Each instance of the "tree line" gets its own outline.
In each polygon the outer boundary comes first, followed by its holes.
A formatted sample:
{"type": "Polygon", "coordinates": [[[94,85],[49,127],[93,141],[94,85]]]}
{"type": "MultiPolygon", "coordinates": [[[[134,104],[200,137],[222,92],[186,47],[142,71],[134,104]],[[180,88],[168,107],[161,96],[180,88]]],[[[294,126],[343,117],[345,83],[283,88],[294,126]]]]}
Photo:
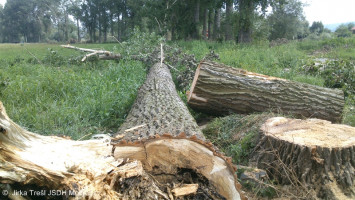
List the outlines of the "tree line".
{"type": "Polygon", "coordinates": [[[0,7],[0,42],[49,42],[53,41],[68,42],[79,42],[84,39],[89,42],[106,42],[114,38],[121,41],[129,37],[134,28],[138,28],[144,32],[154,32],[164,36],[169,40],[194,39],[217,40],[233,40],[240,43],[247,43],[259,39],[266,39],[273,40],[279,38],[293,39],[306,37],[310,32],[309,25],[303,14],[303,3],[299,0],[7,0],[6,5],[0,7]]]}

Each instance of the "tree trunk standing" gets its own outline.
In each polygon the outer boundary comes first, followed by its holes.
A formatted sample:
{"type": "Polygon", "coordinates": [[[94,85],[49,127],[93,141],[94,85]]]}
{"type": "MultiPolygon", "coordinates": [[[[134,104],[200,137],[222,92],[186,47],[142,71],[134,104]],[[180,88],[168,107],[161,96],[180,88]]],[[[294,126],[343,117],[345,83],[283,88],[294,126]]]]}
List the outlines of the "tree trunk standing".
{"type": "Polygon", "coordinates": [[[205,138],[195,121],[182,101],[176,91],[175,86],[168,68],[165,64],[157,63],[151,68],[149,73],[145,82],[139,90],[138,95],[125,121],[121,126],[116,135],[118,139],[116,148],[114,153],[115,157],[137,159],[143,163],[146,170],[151,171],[163,175],[174,174],[182,168],[188,168],[193,170],[207,178],[210,183],[215,187],[218,193],[222,195],[227,199],[240,199],[239,191],[236,188],[235,183],[237,179],[235,179],[234,173],[225,158],[219,156],[210,148],[205,148],[212,143],[205,142],[205,138]]]}
{"type": "Polygon", "coordinates": [[[212,21],[213,15],[212,17],[213,13],[211,8],[209,11],[208,20],[208,28],[207,35],[207,39],[211,40],[212,39],[211,35],[212,37],[212,21]]]}
{"type": "Polygon", "coordinates": [[[65,15],[64,20],[65,18],[64,25],[64,38],[65,36],[64,40],[67,42],[69,40],[68,31],[68,14],[69,13],[65,12],[65,15]]]}
{"type": "Polygon", "coordinates": [[[117,19],[117,39],[120,41],[122,41],[122,26],[123,28],[122,22],[122,18],[120,20],[120,16],[122,17],[122,13],[119,13],[117,19]]]}
{"type": "Polygon", "coordinates": [[[203,26],[202,35],[204,40],[205,40],[209,39],[207,37],[207,33],[208,19],[208,15],[209,17],[208,12],[208,8],[206,8],[204,9],[203,22],[203,26]]]}
{"type": "Polygon", "coordinates": [[[113,17],[113,13],[111,10],[110,15],[110,30],[111,36],[114,36],[114,28],[113,17]]]}
{"type": "Polygon", "coordinates": [[[195,39],[199,39],[199,33],[198,28],[199,30],[199,25],[200,19],[199,21],[200,15],[200,0],[196,0],[195,3],[194,15],[193,26],[193,30],[192,37],[195,39]]]}
{"type": "Polygon", "coordinates": [[[220,8],[216,8],[215,11],[214,23],[213,34],[213,39],[215,40],[220,38],[220,34],[221,20],[221,10],[220,8]]]}
{"type": "Polygon", "coordinates": [[[102,28],[103,26],[103,38],[104,38],[103,40],[106,44],[107,40],[107,36],[108,30],[107,32],[108,28],[108,22],[109,20],[105,9],[103,9],[102,14],[103,21],[102,24],[103,22],[102,28]]]}
{"type": "Polygon", "coordinates": [[[308,117],[324,119],[334,122],[340,122],[344,104],[344,95],[342,91],[337,89],[330,89],[268,76],[249,72],[245,70],[229,67],[225,65],[213,62],[202,61],[196,71],[188,99],[188,104],[193,108],[219,115],[228,114],[229,112],[246,113],[270,111],[288,113],[300,117],[308,117]]]}
{"type": "Polygon", "coordinates": [[[102,41],[102,16],[100,12],[99,11],[98,18],[98,26],[99,34],[99,38],[98,39],[100,44],[102,41]]]}
{"type": "Polygon", "coordinates": [[[253,5],[253,1],[249,0],[240,0],[239,3],[239,10],[240,14],[239,21],[239,27],[240,25],[238,36],[238,43],[250,43],[252,40],[251,33],[252,35],[252,29],[251,31],[252,24],[252,20],[254,8],[253,5]]]}
{"type": "Polygon", "coordinates": [[[303,185],[304,189],[308,191],[313,190],[318,198],[323,199],[336,199],[343,200],[355,198],[355,189],[354,185],[355,175],[354,171],[355,165],[355,128],[346,125],[332,124],[328,121],[316,119],[301,120],[297,119],[289,119],[280,117],[268,119],[261,129],[261,138],[253,152],[253,157],[251,162],[256,163],[258,168],[266,169],[271,179],[276,181],[281,184],[303,185]]]}
{"type": "Polygon", "coordinates": [[[78,42],[82,41],[81,40],[80,31],[80,25],[78,17],[76,20],[77,24],[77,34],[78,42]]]}
{"type": "Polygon", "coordinates": [[[95,43],[97,40],[96,31],[96,27],[97,19],[96,14],[94,18],[93,17],[92,26],[93,40],[95,43]]]}
{"type": "Polygon", "coordinates": [[[233,6],[233,0],[227,0],[226,3],[226,15],[225,32],[225,40],[230,41],[228,40],[233,40],[234,37],[232,23],[233,6]]]}

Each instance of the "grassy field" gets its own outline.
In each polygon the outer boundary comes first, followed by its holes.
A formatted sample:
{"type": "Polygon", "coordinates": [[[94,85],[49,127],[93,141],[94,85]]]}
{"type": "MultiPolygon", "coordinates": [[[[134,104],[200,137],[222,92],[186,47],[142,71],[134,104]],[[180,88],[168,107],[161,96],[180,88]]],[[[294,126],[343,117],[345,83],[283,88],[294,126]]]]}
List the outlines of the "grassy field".
{"type": "MultiPolygon", "coordinates": [[[[89,63],[80,63],[82,53],[62,48],[57,45],[41,44],[1,44],[0,49],[0,100],[4,103],[9,115],[13,120],[32,131],[47,135],[68,135],[75,139],[88,135],[104,132],[114,132],[123,121],[135,98],[137,90],[145,79],[146,68],[141,62],[124,60],[119,63],[108,61],[89,63]]],[[[101,45],[79,45],[90,48],[101,48],[101,45]]],[[[114,45],[104,44],[104,49],[109,49],[114,45]]]]}
{"type": "MultiPolygon", "coordinates": [[[[73,50],[61,48],[58,44],[0,44],[0,99],[7,109],[9,116],[16,122],[32,131],[47,135],[68,135],[75,139],[98,133],[114,133],[125,118],[135,98],[137,90],[144,81],[147,69],[144,63],[127,59],[119,62],[107,61],[79,62],[84,54],[73,50]]],[[[355,39],[335,39],[327,41],[316,41],[292,42],[272,47],[267,42],[250,45],[237,45],[229,43],[222,43],[199,41],[180,41],[173,44],[178,46],[188,53],[195,54],[197,60],[202,59],[211,49],[220,55],[220,62],[236,67],[243,68],[251,71],[298,81],[321,86],[342,88],[346,93],[347,104],[344,110],[344,123],[355,126],[354,95],[353,91],[355,78],[353,72],[355,57],[355,39]],[[327,64],[339,74],[346,74],[341,83],[332,84],[332,73],[327,75],[315,68],[314,60],[318,57],[329,58],[345,61],[339,64],[329,63],[327,64]],[[338,69],[338,65],[342,67],[338,69]]],[[[153,45],[154,36],[150,41],[134,38],[126,43],[120,44],[85,44],[75,45],[80,47],[110,50],[126,54],[135,54],[143,49],[149,51],[148,45],[153,45]]]]}

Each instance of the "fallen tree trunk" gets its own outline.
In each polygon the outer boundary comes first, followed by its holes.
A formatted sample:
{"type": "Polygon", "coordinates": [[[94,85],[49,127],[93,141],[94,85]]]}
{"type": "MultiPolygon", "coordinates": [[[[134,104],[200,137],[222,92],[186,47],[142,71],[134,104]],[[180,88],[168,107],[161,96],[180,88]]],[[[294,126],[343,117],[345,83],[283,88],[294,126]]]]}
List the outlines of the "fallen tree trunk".
{"type": "Polygon", "coordinates": [[[355,128],[346,125],[332,124],[328,121],[316,119],[301,120],[297,119],[289,119],[281,117],[276,117],[268,120],[261,128],[261,138],[255,149],[253,157],[251,162],[256,164],[258,168],[266,169],[271,179],[276,181],[281,184],[289,184],[303,186],[308,192],[312,190],[316,193],[317,197],[323,199],[354,199],[355,195],[354,181],[355,177],[355,128]]]}
{"type": "Polygon", "coordinates": [[[277,113],[281,112],[294,115],[298,117],[308,117],[324,119],[334,122],[340,122],[344,103],[344,96],[342,91],[337,89],[330,89],[268,76],[254,73],[213,62],[202,61],[198,67],[188,96],[188,104],[193,108],[215,114],[227,114],[230,112],[245,113],[269,111],[270,110],[277,113]]]}
{"type": "Polygon", "coordinates": [[[225,157],[209,142],[205,139],[183,102],[179,99],[169,71],[164,64],[158,63],[152,67],[145,83],[141,88],[135,103],[125,122],[115,138],[106,138],[102,140],[75,141],[53,136],[42,136],[25,130],[12,121],[7,115],[4,107],[0,104],[0,188],[6,188],[9,194],[2,193],[13,199],[21,199],[23,195],[30,198],[57,199],[67,198],[72,199],[166,199],[183,198],[185,194],[190,199],[244,199],[230,158],[225,157]]]}
{"type": "MultiPolygon", "coordinates": [[[[182,170],[189,169],[206,178],[206,181],[194,182],[197,180],[191,180],[185,184],[199,184],[199,188],[198,193],[208,193],[208,191],[221,195],[227,199],[238,199],[243,198],[239,191],[240,186],[234,173],[235,169],[231,164],[231,160],[225,157],[216,150],[211,143],[206,140],[184,103],[182,102],[177,93],[169,70],[165,64],[157,63],[151,69],[143,86],[139,90],[138,95],[125,122],[120,128],[116,136],[114,156],[118,158],[127,158],[139,160],[144,164],[145,169],[153,174],[158,174],[163,183],[167,185],[172,182],[171,175],[177,174],[182,170]]],[[[200,196],[204,198],[220,198],[211,193],[210,196],[200,196]]]]}

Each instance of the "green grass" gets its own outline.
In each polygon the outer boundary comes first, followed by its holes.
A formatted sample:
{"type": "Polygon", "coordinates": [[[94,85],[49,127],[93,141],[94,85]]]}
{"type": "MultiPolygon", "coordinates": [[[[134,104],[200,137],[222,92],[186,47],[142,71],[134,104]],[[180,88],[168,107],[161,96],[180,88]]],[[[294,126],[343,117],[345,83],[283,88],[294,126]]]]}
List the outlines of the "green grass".
{"type": "Polygon", "coordinates": [[[354,101],[350,100],[354,96],[353,89],[355,86],[355,74],[353,69],[355,61],[355,37],[350,38],[338,38],[322,40],[307,40],[300,42],[294,41],[278,46],[270,47],[268,42],[264,42],[248,45],[236,45],[232,43],[223,43],[200,41],[181,41],[177,42],[185,51],[196,55],[197,60],[201,60],[211,50],[220,55],[220,62],[230,66],[244,69],[254,72],[282,78],[299,82],[325,87],[333,87],[341,89],[346,93],[346,103],[343,115],[343,123],[355,126],[355,112],[352,108],[354,107],[354,101]],[[331,71],[312,73],[306,70],[304,66],[314,65],[314,57],[336,59],[338,63],[342,64],[338,66],[331,65],[331,71]]]}
{"type": "MultiPolygon", "coordinates": [[[[97,61],[81,63],[81,59],[84,54],[75,50],[65,49],[56,44],[0,44],[0,99],[6,107],[10,117],[16,122],[32,131],[47,135],[56,134],[62,134],[72,136],[75,140],[90,133],[115,132],[126,116],[135,98],[138,89],[145,79],[146,67],[143,63],[131,60],[111,61],[97,61]]],[[[231,66],[241,68],[258,73],[279,77],[320,86],[328,84],[330,76],[306,72],[303,67],[311,62],[315,56],[347,60],[342,67],[345,68],[354,61],[355,39],[337,39],[314,41],[293,42],[283,45],[270,47],[267,42],[249,45],[237,45],[230,43],[223,43],[199,41],[179,41],[175,43],[188,53],[195,54],[197,60],[201,60],[211,49],[220,55],[221,62],[231,66]],[[313,52],[322,52],[317,55],[313,52]]],[[[150,52],[154,46],[154,41],[159,41],[156,35],[143,34],[143,38],[137,31],[129,42],[118,44],[77,44],[78,47],[101,49],[119,52],[125,55],[135,55],[139,52],[150,52]]],[[[347,96],[343,122],[350,125],[355,126],[354,94],[350,92],[347,96]]],[[[250,145],[246,140],[239,146],[229,147],[228,151],[243,152],[239,150],[250,145]]],[[[354,88],[353,83],[348,81],[343,89],[354,88]]],[[[242,124],[230,121],[230,126],[241,126],[242,124]]],[[[186,91],[178,91],[181,95],[186,91]]]]}
{"type": "Polygon", "coordinates": [[[250,153],[257,144],[259,137],[259,130],[261,125],[269,118],[276,116],[275,114],[271,113],[258,113],[260,114],[242,115],[231,115],[214,119],[203,131],[207,138],[212,141],[215,145],[229,156],[233,158],[233,162],[242,165],[248,165],[250,153]]]}
{"type": "Polygon", "coordinates": [[[137,90],[144,81],[146,72],[146,67],[140,62],[127,60],[123,60],[119,63],[112,61],[94,62],[94,64],[88,63],[77,65],[72,65],[66,60],[76,53],[74,50],[69,50],[71,54],[65,49],[58,48],[54,45],[38,44],[26,44],[28,50],[39,59],[41,58],[41,64],[34,64],[30,62],[32,55],[24,54],[23,46],[14,44],[0,45],[0,52],[2,52],[10,47],[11,51],[15,56],[10,53],[5,54],[1,53],[0,62],[0,99],[4,104],[10,117],[16,122],[30,130],[36,132],[46,135],[68,135],[75,139],[91,133],[110,132],[114,132],[123,121],[132,104],[135,99],[137,90]],[[48,57],[48,53],[47,48],[58,49],[58,55],[51,60],[60,63],[60,65],[52,65],[55,63],[48,63],[45,58],[48,57]],[[16,56],[20,56],[24,59],[17,59],[16,56]]]}
{"type": "Polygon", "coordinates": [[[302,82],[323,86],[324,80],[320,77],[314,77],[306,75],[299,70],[304,65],[307,55],[305,52],[299,50],[294,42],[284,45],[273,47],[269,47],[269,43],[264,43],[249,45],[237,45],[230,43],[223,43],[199,41],[179,41],[177,44],[183,47],[186,51],[196,55],[197,60],[201,60],[208,53],[212,50],[220,55],[220,62],[221,62],[230,66],[245,69],[254,72],[302,82]]]}
{"type": "MultiPolygon", "coordinates": [[[[0,59],[10,60],[19,59],[25,59],[25,60],[36,57],[37,59],[41,60],[47,55],[50,50],[58,51],[63,57],[67,57],[83,55],[83,53],[69,49],[66,49],[59,46],[62,44],[56,44],[36,43],[24,44],[0,44],[0,59]]],[[[109,43],[107,44],[75,44],[75,46],[86,48],[103,49],[111,51],[118,45],[113,43],[109,43]]]]}

